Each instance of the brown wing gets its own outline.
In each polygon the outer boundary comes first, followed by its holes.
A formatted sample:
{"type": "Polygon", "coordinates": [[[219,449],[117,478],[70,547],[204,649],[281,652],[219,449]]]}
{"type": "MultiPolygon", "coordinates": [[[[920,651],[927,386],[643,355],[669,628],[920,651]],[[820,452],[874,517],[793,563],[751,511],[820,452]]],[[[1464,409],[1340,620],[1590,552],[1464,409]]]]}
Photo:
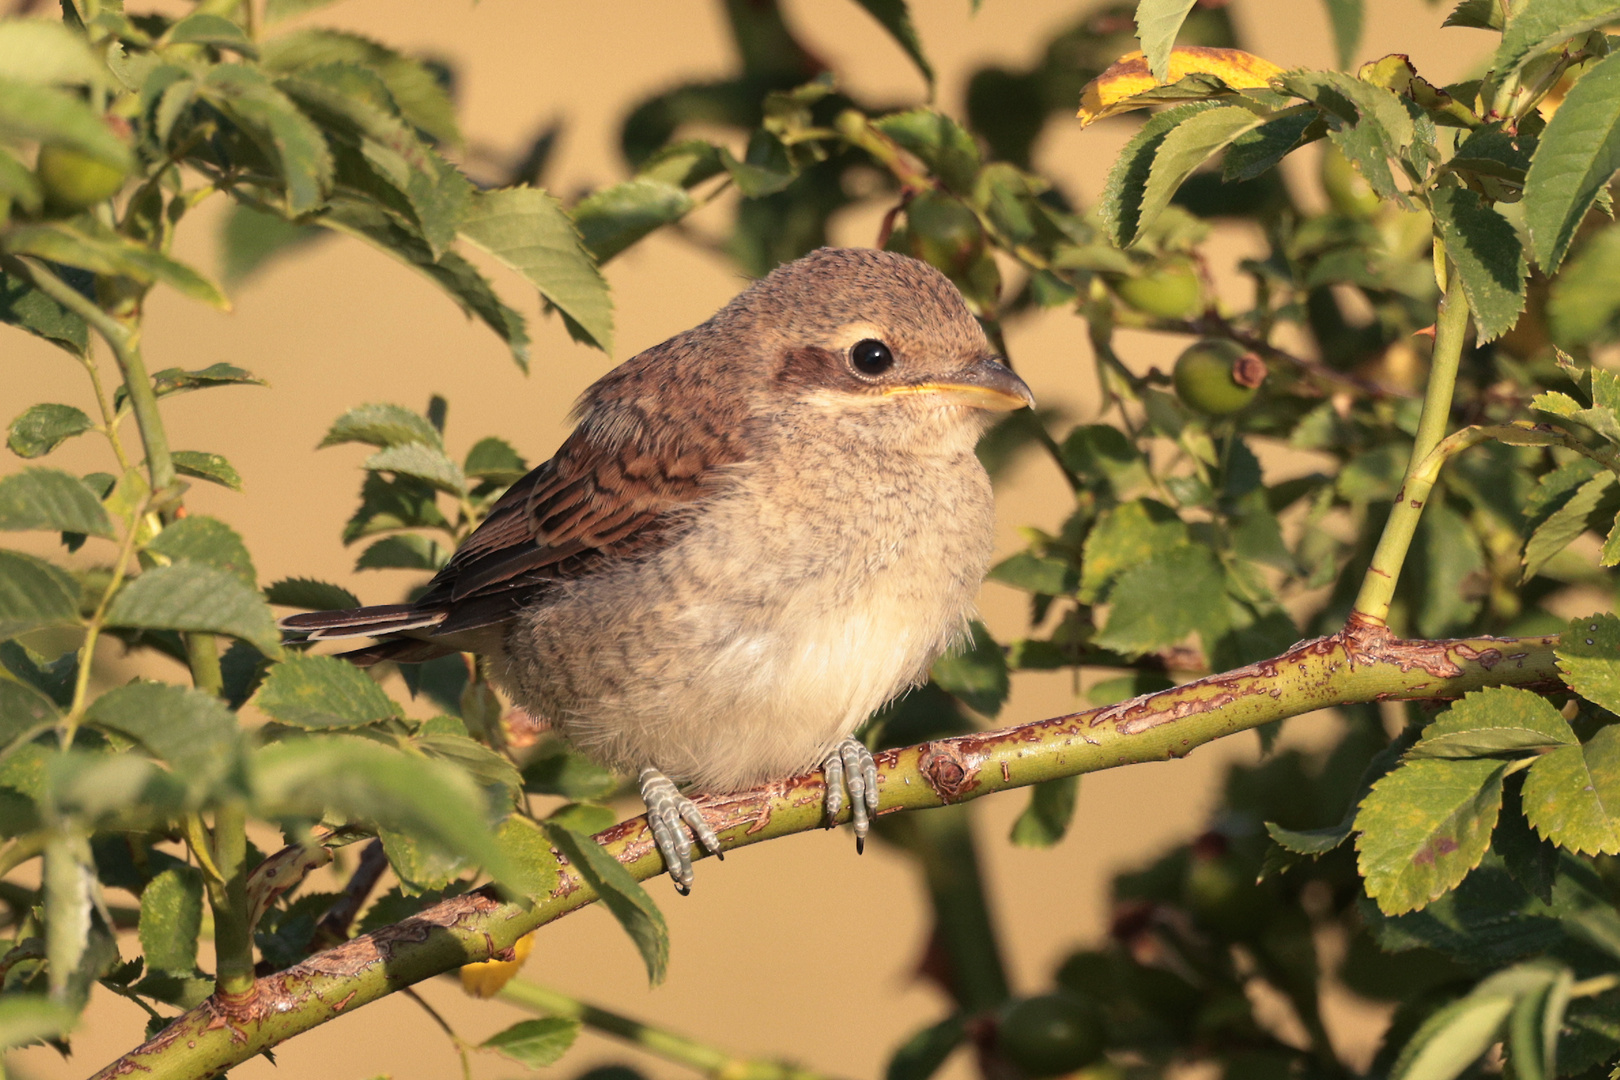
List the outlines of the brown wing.
{"type": "Polygon", "coordinates": [[[419,611],[444,611],[445,619],[433,629],[437,635],[499,622],[560,580],[585,573],[606,557],[625,557],[650,552],[667,539],[675,511],[713,490],[721,466],[741,459],[735,439],[710,437],[696,443],[645,446],[645,438],[623,438],[604,446],[583,428],[568,439],[555,457],[514,484],[435,578],[414,607],[419,611]]]}

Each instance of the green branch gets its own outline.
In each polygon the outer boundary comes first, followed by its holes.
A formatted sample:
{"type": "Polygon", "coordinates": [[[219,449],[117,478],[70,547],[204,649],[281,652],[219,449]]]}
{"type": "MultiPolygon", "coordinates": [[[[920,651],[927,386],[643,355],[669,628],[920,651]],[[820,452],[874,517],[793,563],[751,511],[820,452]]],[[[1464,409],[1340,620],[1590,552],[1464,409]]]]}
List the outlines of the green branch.
{"type": "Polygon", "coordinates": [[[818,1075],[785,1063],[736,1057],[725,1051],[690,1038],[583,1002],[555,990],[518,978],[506,984],[496,996],[505,1001],[544,1015],[576,1020],[585,1026],[618,1038],[664,1060],[691,1068],[715,1080],[818,1080],[818,1075]]]}
{"type": "Polygon", "coordinates": [[[6,259],[8,267],[18,268],[36,288],[86,321],[109,346],[119,365],[145,448],[152,489],[158,498],[175,483],[176,477],[154,390],[141,354],[139,328],[124,324],[37,262],[21,258],[6,259]]]}
{"type": "MultiPolygon", "coordinates": [[[[889,751],[879,755],[881,814],[944,806],[1043,781],[1136,763],[1184,756],[1198,746],[1266,723],[1333,706],[1393,699],[1449,699],[1483,687],[1557,685],[1556,638],[1480,638],[1429,642],[1397,640],[1382,627],[1359,627],[1300,644],[1277,658],[1108,707],[889,751]]],[[[151,1040],[96,1074],[99,1080],[137,1074],[148,1080],[179,1080],[214,1076],[294,1036],[417,982],[509,950],[519,938],[599,899],[574,868],[563,863],[555,890],[528,903],[503,902],[490,887],[436,904],[404,922],[366,934],[258,981],[249,1009],[228,1009],[213,998],[185,1014],[151,1040]]],[[[822,827],[823,782],[819,772],[734,794],[703,797],[699,803],[729,849],[822,827]]],[[[596,837],[637,879],[646,880],[665,870],[642,816],[617,825],[596,837]]]]}
{"type": "Polygon", "coordinates": [[[1442,440],[1448,425],[1455,385],[1469,319],[1469,310],[1455,266],[1448,269],[1447,285],[1435,329],[1435,339],[1426,391],[1418,429],[1401,490],[1397,495],[1357,597],[1351,618],[1374,626],[1385,626],[1399,576],[1414,536],[1432,480],[1419,496],[1412,481],[1442,440]]]}

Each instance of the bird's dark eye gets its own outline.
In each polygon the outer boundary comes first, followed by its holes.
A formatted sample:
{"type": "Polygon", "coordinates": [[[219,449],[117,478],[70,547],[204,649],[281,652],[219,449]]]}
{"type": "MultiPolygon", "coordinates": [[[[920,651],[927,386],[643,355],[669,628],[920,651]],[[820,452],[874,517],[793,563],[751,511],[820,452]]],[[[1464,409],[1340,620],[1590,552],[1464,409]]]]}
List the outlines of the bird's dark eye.
{"type": "Polygon", "coordinates": [[[889,348],[881,341],[874,339],[863,339],[853,346],[850,353],[851,363],[858,372],[870,376],[882,374],[894,366],[894,358],[889,348]]]}

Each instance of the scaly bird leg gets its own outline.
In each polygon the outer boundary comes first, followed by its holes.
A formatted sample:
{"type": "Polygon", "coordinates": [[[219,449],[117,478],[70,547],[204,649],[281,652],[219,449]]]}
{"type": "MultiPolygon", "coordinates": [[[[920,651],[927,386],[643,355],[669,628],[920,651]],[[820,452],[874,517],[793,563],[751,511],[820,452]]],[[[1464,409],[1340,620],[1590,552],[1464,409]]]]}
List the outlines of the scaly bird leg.
{"type": "Polygon", "coordinates": [[[689,894],[694,878],[690,839],[695,838],[704,848],[723,860],[723,855],[718,837],[704,819],[700,810],[692,800],[681,794],[674,783],[656,769],[648,767],[641,770],[638,779],[640,792],[647,809],[647,817],[655,842],[678,892],[684,895],[689,894]]]}
{"type": "Polygon", "coordinates": [[[850,802],[858,853],[864,852],[865,840],[879,805],[878,776],[874,758],[868,747],[852,736],[841,741],[823,763],[826,786],[825,814],[830,826],[844,807],[846,788],[850,802]]]}

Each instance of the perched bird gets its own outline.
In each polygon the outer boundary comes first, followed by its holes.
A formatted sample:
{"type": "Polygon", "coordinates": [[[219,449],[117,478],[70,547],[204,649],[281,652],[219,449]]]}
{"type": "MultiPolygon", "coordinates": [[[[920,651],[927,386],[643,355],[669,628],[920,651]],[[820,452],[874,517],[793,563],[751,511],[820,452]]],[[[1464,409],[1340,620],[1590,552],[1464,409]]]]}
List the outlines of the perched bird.
{"type": "Polygon", "coordinates": [[[369,636],[382,640],[347,656],[358,663],[419,661],[456,650],[482,654],[492,683],[598,763],[637,775],[657,846],[682,893],[692,883],[691,838],[718,855],[718,838],[682,791],[731,792],[821,766],[826,771],[828,818],[841,812],[847,790],[859,845],[878,804],[873,757],[852,734],[874,709],[927,678],[932,662],[962,636],[993,547],[993,495],[974,446],[999,413],[1032,405],[1030,390],[996,355],[954,285],[927,264],[882,250],[822,249],[775,270],[701,325],[637,355],[594,384],[576,405],[577,426],[553,458],[513,485],[415,603],[311,613],[283,619],[283,627],[317,639],[369,636]]]}

